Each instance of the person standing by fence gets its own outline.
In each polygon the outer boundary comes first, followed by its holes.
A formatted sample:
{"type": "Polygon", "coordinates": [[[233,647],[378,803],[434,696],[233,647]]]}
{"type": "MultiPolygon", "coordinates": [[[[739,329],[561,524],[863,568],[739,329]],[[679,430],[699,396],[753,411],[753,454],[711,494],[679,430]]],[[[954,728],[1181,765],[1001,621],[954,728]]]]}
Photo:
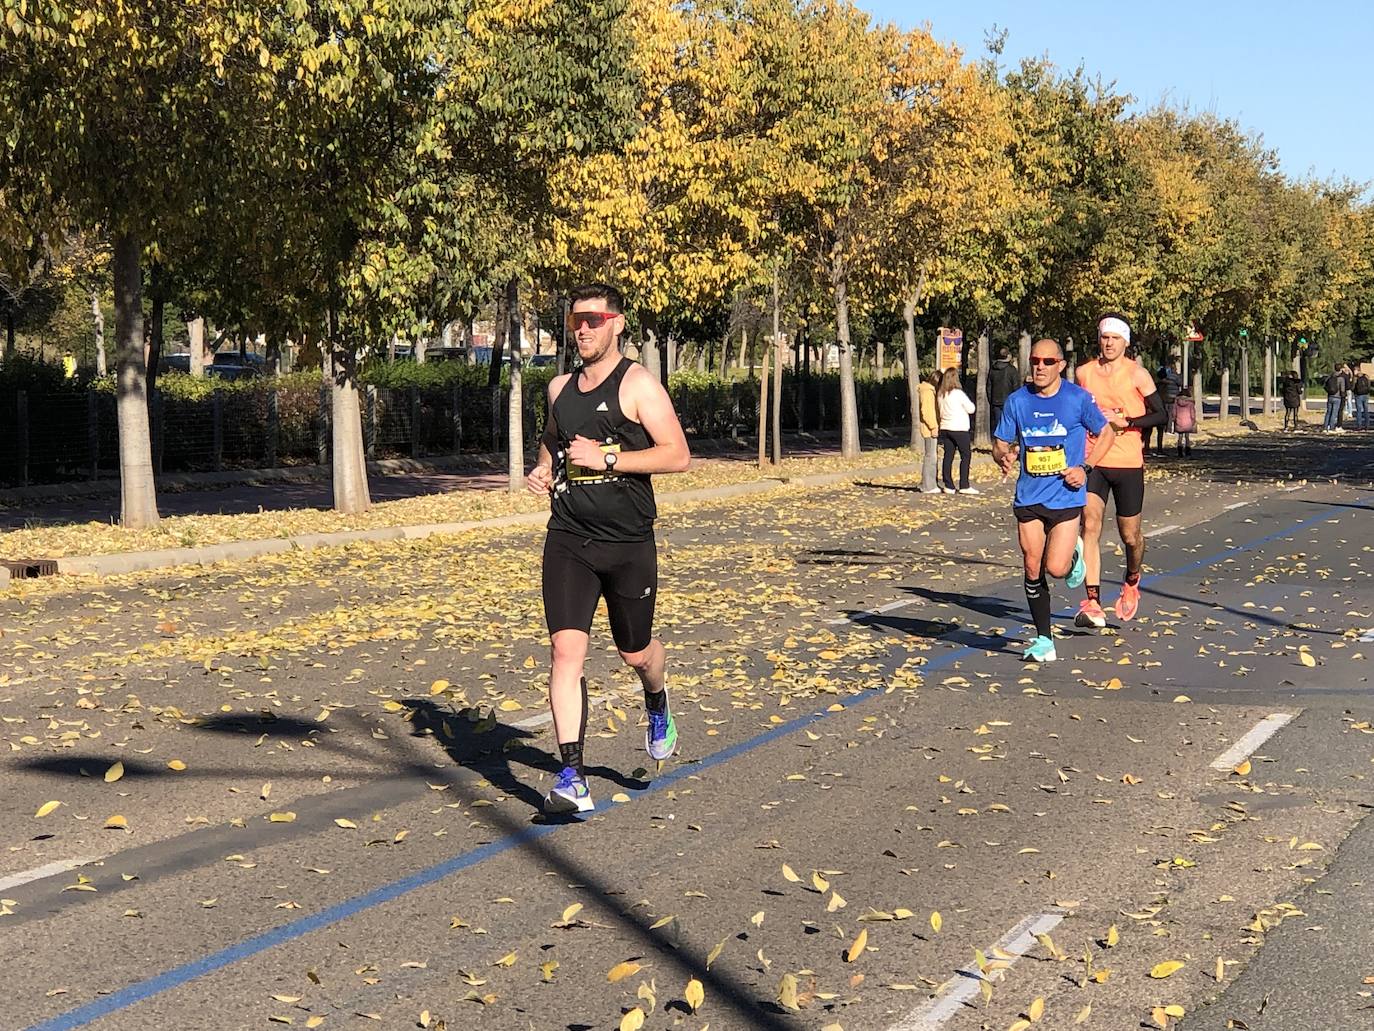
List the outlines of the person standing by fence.
{"type": "Polygon", "coordinates": [[[939,490],[937,475],[937,442],[939,434],[939,424],[936,392],[940,379],[940,373],[932,371],[921,379],[918,389],[919,416],[922,434],[922,473],[921,492],[934,493],[939,490]]]}
{"type": "Polygon", "coordinates": [[[1022,378],[1016,366],[1012,363],[1009,349],[1004,346],[998,348],[996,359],[990,368],[987,383],[987,401],[989,405],[989,427],[995,427],[1000,424],[1003,411],[1008,397],[1022,386],[1022,378]]]}
{"type": "MultiPolygon", "coordinates": [[[[1184,384],[1176,359],[1172,359],[1161,365],[1156,376],[1156,383],[1160,398],[1165,405],[1166,421],[1157,427],[1158,441],[1155,451],[1161,455],[1164,451],[1164,441],[1166,432],[1176,432],[1174,424],[1174,405],[1184,384]]],[[[1147,451],[1149,442],[1148,436],[1145,442],[1147,451]]]]}
{"type": "Polygon", "coordinates": [[[970,486],[969,473],[971,458],[971,417],[976,410],[975,405],[962,388],[958,369],[950,368],[943,372],[937,395],[939,422],[939,439],[943,449],[942,466],[943,493],[980,494],[978,489],[970,486]],[[956,450],[960,459],[960,474],[957,489],[952,476],[953,463],[956,450]]]}
{"type": "Polygon", "coordinates": [[[1369,428],[1369,406],[1370,378],[1362,369],[1354,372],[1351,385],[1351,390],[1353,397],[1353,418],[1354,428],[1361,430],[1369,428]]]}
{"type": "Polygon", "coordinates": [[[1296,371],[1290,370],[1283,375],[1281,390],[1285,411],[1283,429],[1289,431],[1296,431],[1300,423],[1300,412],[1305,399],[1305,392],[1303,382],[1296,371]]]}

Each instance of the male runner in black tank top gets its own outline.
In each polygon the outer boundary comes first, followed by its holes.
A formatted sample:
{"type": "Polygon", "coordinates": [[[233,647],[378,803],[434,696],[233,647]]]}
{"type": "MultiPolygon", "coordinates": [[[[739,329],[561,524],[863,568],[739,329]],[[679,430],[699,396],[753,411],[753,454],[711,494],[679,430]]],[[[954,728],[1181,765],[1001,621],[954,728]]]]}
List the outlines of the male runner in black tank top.
{"type": "Polygon", "coordinates": [[[532,493],[551,496],[551,513],[543,558],[543,599],[551,643],[550,705],[563,768],[544,802],[548,812],[588,812],[594,808],[582,766],[588,699],[583,671],[591,623],[599,598],[605,596],[613,638],[623,660],[635,670],[642,682],[649,721],[645,748],[659,761],[672,756],[678,738],[665,693],[664,647],[651,633],[658,584],[653,524],[656,514],[650,474],[685,471],[690,459],[686,439],[668,395],[655,376],[622,356],[618,344],[624,328],[622,295],[614,287],[598,284],[572,290],[569,322],[583,365],[579,372],[555,377],[548,388],[548,417],[536,465],[526,479],[532,493]]]}

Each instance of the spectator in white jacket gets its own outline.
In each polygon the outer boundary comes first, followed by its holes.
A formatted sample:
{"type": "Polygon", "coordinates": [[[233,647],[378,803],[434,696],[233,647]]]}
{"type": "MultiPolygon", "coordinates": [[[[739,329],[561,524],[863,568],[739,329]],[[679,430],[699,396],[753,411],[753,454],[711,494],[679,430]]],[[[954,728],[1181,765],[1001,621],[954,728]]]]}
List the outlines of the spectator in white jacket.
{"type": "Polygon", "coordinates": [[[943,493],[978,494],[982,492],[968,484],[971,458],[971,417],[975,411],[975,405],[962,388],[958,369],[951,368],[944,371],[937,393],[937,401],[939,425],[938,437],[943,450],[942,463],[942,489],[943,493]],[[957,489],[952,478],[953,461],[956,449],[960,458],[960,475],[957,489]]]}

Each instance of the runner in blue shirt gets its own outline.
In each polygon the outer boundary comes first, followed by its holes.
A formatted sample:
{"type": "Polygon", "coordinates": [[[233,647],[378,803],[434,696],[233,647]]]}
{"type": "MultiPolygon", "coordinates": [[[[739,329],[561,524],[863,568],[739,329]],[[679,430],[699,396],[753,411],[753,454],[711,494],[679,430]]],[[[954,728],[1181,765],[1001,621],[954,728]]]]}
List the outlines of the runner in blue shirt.
{"type": "Polygon", "coordinates": [[[1051,605],[1046,574],[1066,578],[1070,588],[1082,583],[1085,575],[1078,529],[1086,495],[1087,475],[1111,446],[1115,433],[1088,391],[1061,379],[1065,361],[1061,346],[1053,339],[1041,339],[1031,349],[1031,382],[1009,396],[994,434],[993,457],[1007,474],[1020,463],[1020,474],[1015,487],[1014,508],[1024,565],[1024,588],[1037,634],[1022,655],[1027,661],[1046,662],[1058,659],[1051,632],[1051,605]],[[1097,435],[1091,454],[1085,455],[1087,435],[1097,435]]]}

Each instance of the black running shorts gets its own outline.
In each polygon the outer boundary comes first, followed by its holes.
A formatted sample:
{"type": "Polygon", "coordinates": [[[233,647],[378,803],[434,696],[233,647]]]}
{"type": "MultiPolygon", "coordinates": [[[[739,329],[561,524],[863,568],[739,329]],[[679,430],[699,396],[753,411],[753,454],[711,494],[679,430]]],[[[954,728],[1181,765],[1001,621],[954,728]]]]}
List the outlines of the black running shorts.
{"type": "Polygon", "coordinates": [[[1109,492],[1114,500],[1117,517],[1138,517],[1142,512],[1145,489],[1144,468],[1112,468],[1094,467],[1088,477],[1087,490],[1101,499],[1105,505],[1109,492]]]}
{"type": "Polygon", "coordinates": [[[640,542],[616,543],[590,540],[562,531],[549,529],[544,549],[542,592],[547,626],[551,635],[561,630],[574,629],[589,633],[599,599],[606,598],[610,626],[616,646],[622,652],[639,652],[651,642],[657,591],[656,543],[653,538],[640,542]]]}
{"type": "Polygon", "coordinates": [[[1071,520],[1078,520],[1082,513],[1082,507],[1073,507],[1061,509],[1048,508],[1040,503],[1026,506],[1014,506],[1013,510],[1016,518],[1019,523],[1038,521],[1042,523],[1047,530],[1063,522],[1071,520]]]}

